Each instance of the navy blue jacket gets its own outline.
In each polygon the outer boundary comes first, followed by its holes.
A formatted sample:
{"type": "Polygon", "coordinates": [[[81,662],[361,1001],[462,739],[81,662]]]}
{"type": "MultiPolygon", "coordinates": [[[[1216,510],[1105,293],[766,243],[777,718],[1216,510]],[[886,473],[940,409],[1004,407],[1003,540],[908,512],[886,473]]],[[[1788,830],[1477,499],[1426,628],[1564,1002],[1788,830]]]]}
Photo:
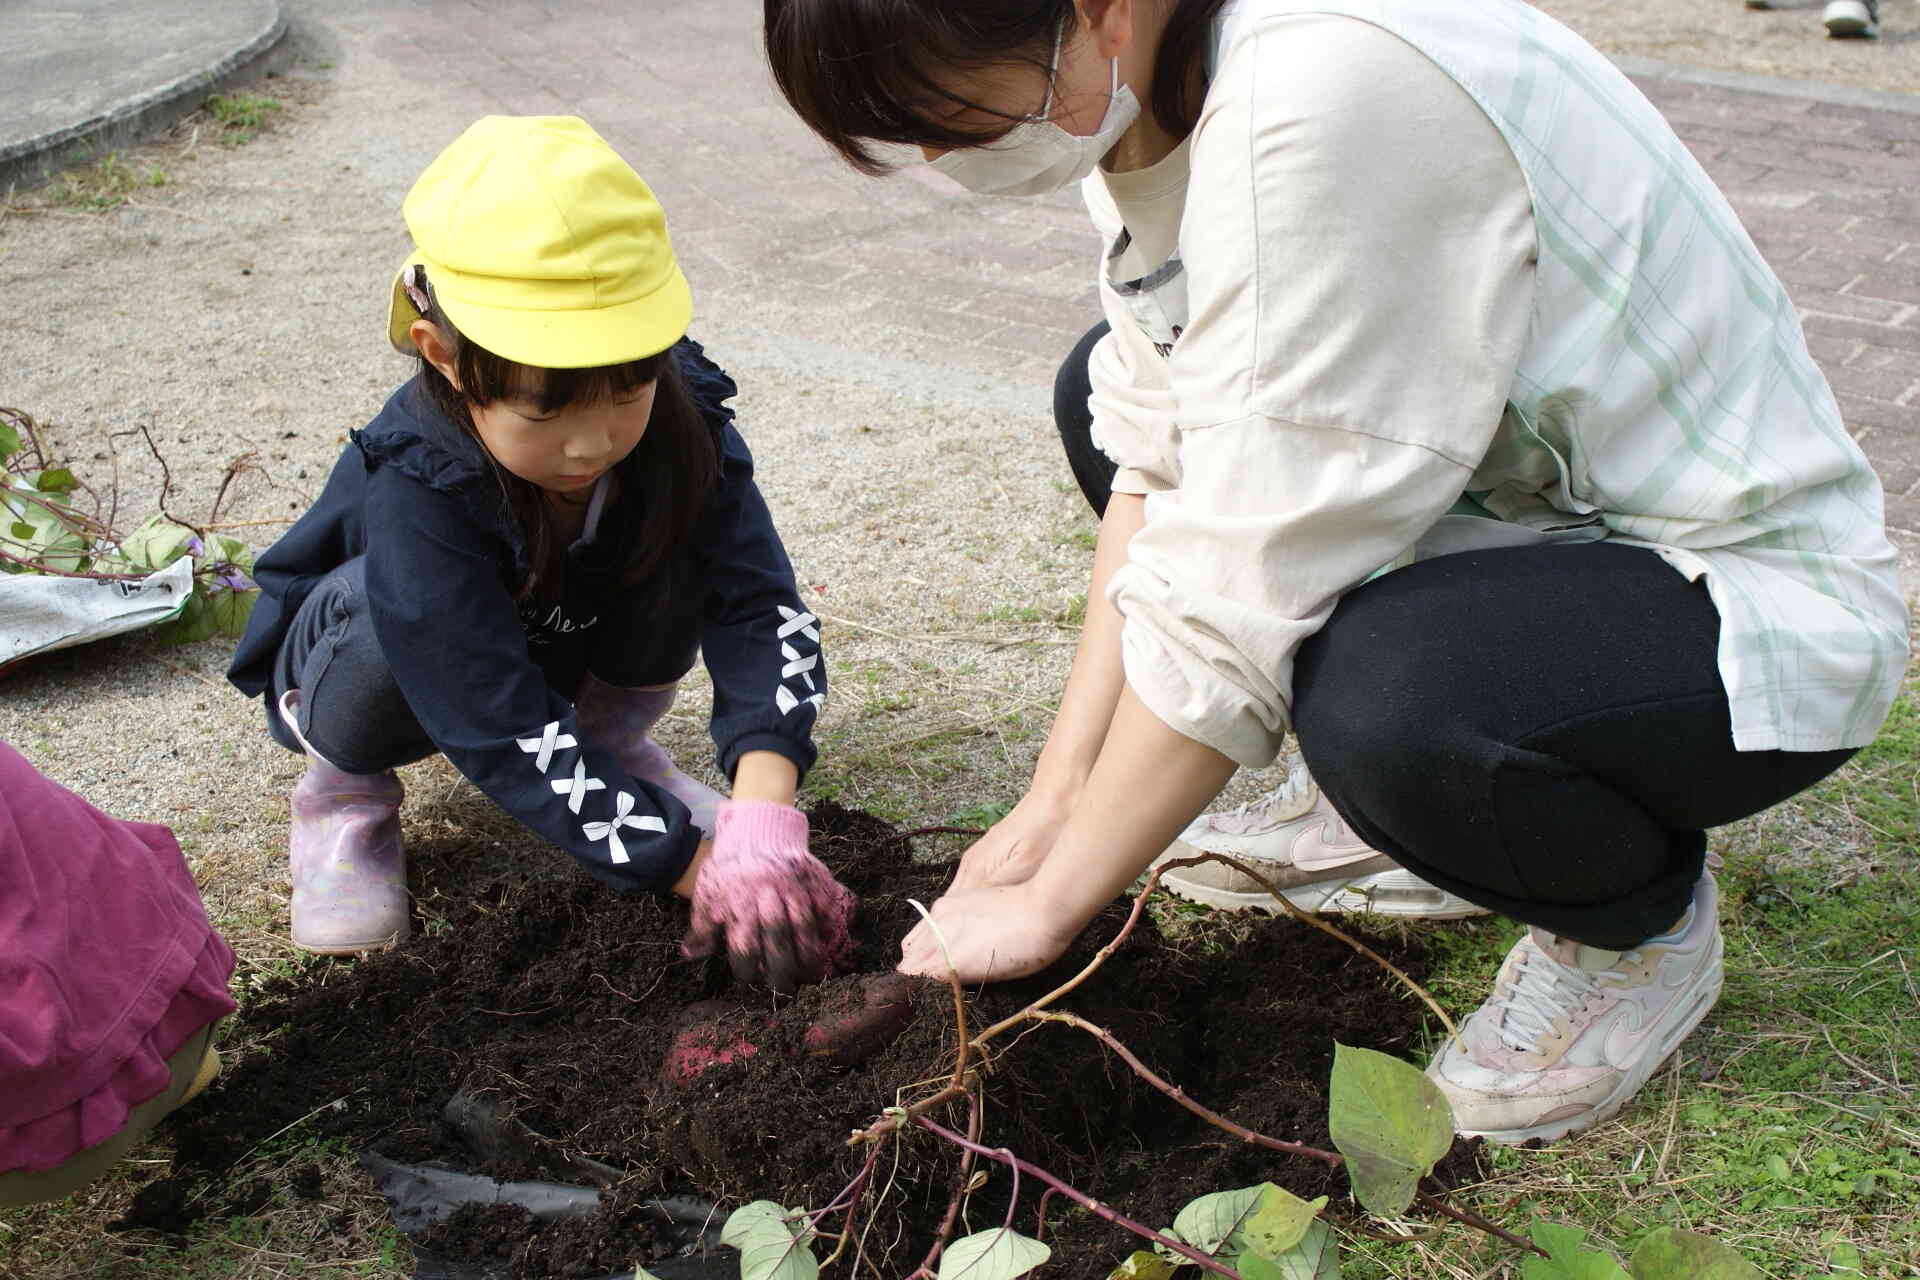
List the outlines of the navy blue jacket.
{"type": "MultiPolygon", "coordinates": [[[[684,805],[666,792],[626,775],[607,747],[581,737],[570,700],[579,669],[555,671],[551,653],[580,647],[551,644],[555,628],[570,631],[604,613],[569,563],[564,608],[571,621],[515,601],[528,553],[478,441],[442,416],[418,378],[403,386],[343,452],[316,504],[255,563],[261,595],[227,674],[250,697],[267,694],[273,660],[303,599],[321,578],[348,559],[365,554],[368,607],[380,647],[420,725],[456,768],[517,819],[573,855],[597,876],[626,888],[667,889],[682,875],[701,838],[684,805]]],[[[816,757],[810,734],[826,689],[816,621],[799,600],[790,563],[752,474],[752,460],[724,402],[737,388],[688,338],[671,353],[720,450],[720,476],[677,567],[699,598],[699,642],[715,689],[711,729],[726,777],[746,750],[772,750],[792,760],[804,775],[816,757]]]]}

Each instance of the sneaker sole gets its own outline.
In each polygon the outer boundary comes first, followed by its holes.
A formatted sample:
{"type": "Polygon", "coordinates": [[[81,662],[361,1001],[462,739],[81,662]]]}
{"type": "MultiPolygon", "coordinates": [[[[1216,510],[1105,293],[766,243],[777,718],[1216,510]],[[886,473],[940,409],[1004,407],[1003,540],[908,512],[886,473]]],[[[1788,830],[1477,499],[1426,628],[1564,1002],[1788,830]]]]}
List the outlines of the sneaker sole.
{"type": "Polygon", "coordinates": [[[1517,1145],[1535,1139],[1548,1143],[1607,1122],[1616,1116],[1704,1019],[1718,1001],[1724,982],[1724,942],[1716,937],[1714,955],[1708,966],[1708,975],[1700,989],[1682,1009],[1672,1027],[1662,1035],[1659,1048],[1624,1076],[1620,1085],[1596,1108],[1580,1115],[1524,1129],[1492,1131],[1459,1130],[1460,1137],[1477,1137],[1498,1145],[1517,1145]]]}
{"type": "MultiPolygon", "coordinates": [[[[1380,915],[1448,920],[1489,914],[1488,910],[1448,893],[1405,871],[1389,871],[1343,880],[1329,880],[1283,890],[1283,896],[1293,905],[1312,914],[1356,914],[1370,912],[1380,915]]],[[[1160,884],[1178,897],[1219,910],[1232,911],[1258,910],[1272,915],[1283,912],[1270,893],[1228,891],[1189,881],[1175,873],[1163,875],[1160,884]]]]}

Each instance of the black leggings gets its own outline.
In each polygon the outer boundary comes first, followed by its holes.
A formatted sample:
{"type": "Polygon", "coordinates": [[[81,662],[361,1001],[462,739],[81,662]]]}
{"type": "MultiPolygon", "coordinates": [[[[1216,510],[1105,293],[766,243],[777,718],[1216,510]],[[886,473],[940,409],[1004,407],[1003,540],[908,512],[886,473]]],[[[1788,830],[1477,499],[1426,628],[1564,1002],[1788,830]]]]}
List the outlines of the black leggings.
{"type": "MultiPolygon", "coordinates": [[[[1813,784],[1843,764],[1854,752],[1737,752],[1717,662],[1719,617],[1707,593],[1649,551],[1600,542],[1475,551],[1419,562],[1351,589],[1297,655],[1292,725],[1310,772],[1337,809],[1367,842],[1440,887],[1480,905],[1596,947],[1623,950],[1667,930],[1685,911],[1703,866],[1706,828],[1748,817],[1813,784]]],[[[1055,418],[1077,479],[1096,511],[1104,511],[1113,469],[1088,438],[1086,358],[1103,325],[1078,345],[1056,380],[1055,418]]]]}

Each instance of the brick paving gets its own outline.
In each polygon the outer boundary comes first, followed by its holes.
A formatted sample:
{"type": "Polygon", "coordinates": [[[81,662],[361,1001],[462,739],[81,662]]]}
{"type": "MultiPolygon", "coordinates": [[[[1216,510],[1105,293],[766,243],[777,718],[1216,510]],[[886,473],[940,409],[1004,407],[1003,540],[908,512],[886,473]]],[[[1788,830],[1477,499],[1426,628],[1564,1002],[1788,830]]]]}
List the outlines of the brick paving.
{"type": "Polygon", "coordinates": [[[1920,532],[1920,101],[1908,112],[1750,92],[1663,78],[1640,78],[1641,85],[1724,190],[1796,303],[1812,350],[1830,380],[1848,424],[1876,465],[1886,486],[1889,524],[1907,533],[1920,532]]]}
{"type": "MultiPolygon", "coordinates": [[[[664,199],[693,281],[708,306],[777,306],[809,338],[999,374],[1010,382],[1042,387],[1059,356],[1098,315],[1092,280],[1097,246],[1071,194],[1037,203],[981,201],[922,173],[870,182],[830,160],[778,101],[760,56],[757,2],[745,0],[640,5],[628,0],[583,0],[545,5],[518,0],[428,0],[351,6],[354,43],[415,71],[425,66],[477,110],[581,112],[631,158],[664,199]]],[[[1885,478],[1890,524],[1920,534],[1920,100],[1908,111],[1645,75],[1637,79],[1726,192],[1800,308],[1809,338],[1852,428],[1885,478]]]]}

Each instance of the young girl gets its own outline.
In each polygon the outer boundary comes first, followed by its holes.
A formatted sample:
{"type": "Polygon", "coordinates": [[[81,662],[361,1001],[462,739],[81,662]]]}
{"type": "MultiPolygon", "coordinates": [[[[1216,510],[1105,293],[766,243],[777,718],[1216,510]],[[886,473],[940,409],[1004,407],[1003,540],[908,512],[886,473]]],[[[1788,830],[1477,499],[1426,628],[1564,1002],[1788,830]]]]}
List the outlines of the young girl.
{"type": "Polygon", "coordinates": [[[766,44],[781,91],[812,128],[857,166],[885,167],[872,142],[916,145],[956,182],[985,195],[1037,195],[1078,182],[1105,241],[1099,292],[1107,324],[1063,368],[1058,423],[1072,453],[1112,465],[1078,470],[1103,518],[1080,649],[1026,798],[965,856],[955,885],[903,947],[907,973],[1009,979],[1047,964],[1197,816],[1237,767],[1269,764],[1291,731],[1327,807],[1286,811],[1319,829],[1272,850],[1287,873],[1354,874],[1373,849],[1442,893],[1528,923],[1484,1003],[1430,1064],[1460,1130],[1503,1142],[1556,1138],[1613,1116],[1712,1007],[1722,987],[1722,943],[1704,830],[1761,811],[1832,772],[1879,730],[1903,677],[1907,623],[1877,482],[1808,350],[1793,305],[1721,194],[1651,104],[1597,50],[1519,0],[766,0],[766,44]]]}
{"type": "Polygon", "coordinates": [[[691,896],[690,956],[726,946],[737,975],[783,988],[823,973],[844,941],[853,899],[807,851],[805,817],[792,806],[799,778],[816,756],[810,733],[826,690],[816,619],[805,609],[726,401],[737,388],[686,336],[691,297],[648,186],[580,119],[486,117],[428,166],[403,209],[416,246],[393,285],[387,337],[420,367],[343,452],[319,501],[256,565],[263,593],[228,675],[242,691],[264,697],[270,734],[309,761],[291,800],[292,941],[310,951],[341,954],[394,945],[410,931],[395,767],[439,751],[498,804],[611,884],[691,896]],[[699,649],[715,684],[712,729],[731,800],[681,773],[649,735],[699,649]]]}

